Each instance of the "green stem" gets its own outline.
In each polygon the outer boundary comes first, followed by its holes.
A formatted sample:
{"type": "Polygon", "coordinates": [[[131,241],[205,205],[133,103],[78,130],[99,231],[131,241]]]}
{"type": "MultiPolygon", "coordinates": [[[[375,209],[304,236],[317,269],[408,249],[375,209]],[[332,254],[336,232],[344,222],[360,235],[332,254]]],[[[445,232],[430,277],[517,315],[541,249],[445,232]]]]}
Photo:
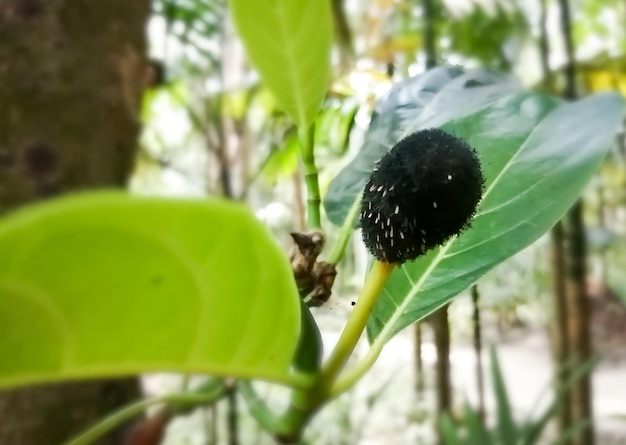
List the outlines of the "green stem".
{"type": "Polygon", "coordinates": [[[321,216],[320,209],[321,199],[319,187],[318,172],[315,162],[314,150],[315,132],[315,125],[312,125],[308,130],[299,129],[299,139],[301,147],[303,165],[304,167],[304,178],[307,190],[307,207],[308,229],[321,229],[321,216]]]}
{"type": "Polygon", "coordinates": [[[369,273],[365,284],[358,298],[346,325],[343,330],[337,343],[330,356],[322,368],[321,379],[329,386],[333,384],[336,378],[351,355],[359,340],[364,330],[374,305],[379,295],[396,264],[388,264],[375,261],[369,273]]]}
{"type": "Polygon", "coordinates": [[[348,321],[341,334],[339,339],[328,360],[324,363],[315,383],[307,389],[299,389],[294,392],[289,409],[280,420],[284,432],[280,436],[281,443],[297,443],[304,427],[314,413],[329,400],[332,398],[334,382],[353,352],[364,330],[374,305],[383,287],[396,264],[387,264],[375,261],[371,269],[348,321]]]}
{"type": "Polygon", "coordinates": [[[151,406],[162,403],[175,405],[179,409],[184,407],[210,403],[213,402],[222,396],[224,392],[224,388],[220,386],[207,393],[193,392],[174,393],[145,400],[133,403],[115,412],[102,420],[97,424],[77,437],[66,443],[66,445],[89,445],[113,429],[121,425],[130,419],[142,413],[151,406]]]}
{"type": "Polygon", "coordinates": [[[330,264],[337,264],[342,259],[349,240],[354,231],[354,222],[360,208],[361,200],[361,196],[360,194],[354,202],[341,228],[337,242],[335,244],[329,260],[330,264]]]}
{"type": "Polygon", "coordinates": [[[333,399],[348,390],[366,374],[376,361],[382,351],[383,343],[370,345],[370,349],[365,357],[352,368],[337,379],[330,391],[330,395],[333,399]]]}

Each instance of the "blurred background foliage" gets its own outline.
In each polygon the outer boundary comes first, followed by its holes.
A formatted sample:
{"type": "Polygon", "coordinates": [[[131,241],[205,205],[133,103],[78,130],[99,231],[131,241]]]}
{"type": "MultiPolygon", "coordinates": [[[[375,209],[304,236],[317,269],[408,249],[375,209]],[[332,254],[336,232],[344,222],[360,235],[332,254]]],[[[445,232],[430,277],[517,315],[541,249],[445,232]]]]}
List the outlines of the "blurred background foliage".
{"type": "MultiPolygon", "coordinates": [[[[305,210],[296,129],[263,86],[247,59],[230,21],[226,0],[155,0],[149,33],[157,81],[145,97],[142,116],[144,124],[141,149],[130,187],[137,193],[188,196],[223,196],[248,203],[288,248],[290,231],[304,228],[305,210]]],[[[426,70],[426,26],[433,31],[435,63],[490,68],[515,74],[526,86],[560,94],[564,87],[565,52],[556,0],[332,0],[335,31],[332,83],[316,122],[316,154],[323,194],[334,175],[358,152],[376,99],[384,94],[394,82],[426,70]],[[430,6],[429,19],[423,12],[430,6]]],[[[611,361],[626,357],[626,150],[622,137],[585,194],[590,273],[589,291],[592,301],[594,343],[611,361]]],[[[413,395],[414,367],[395,369],[392,352],[372,378],[372,382],[341,398],[315,422],[307,440],[314,444],[432,443],[432,394],[413,395]],[[399,376],[390,384],[389,373],[399,376]]],[[[548,237],[493,270],[481,282],[481,308],[486,342],[506,343],[526,332],[544,332],[550,324],[551,286],[548,237]]],[[[580,94],[617,89],[626,95],[626,3],[622,0],[571,0],[578,87],[580,94]]],[[[315,312],[325,333],[339,330],[356,288],[360,285],[367,263],[366,253],[355,235],[340,268],[331,303],[315,312]]],[[[193,429],[172,425],[168,444],[222,443],[228,437],[208,433],[206,412],[191,415],[193,429]]],[[[450,311],[453,343],[458,345],[457,357],[462,357],[473,332],[469,294],[456,300],[450,311]]],[[[269,443],[252,424],[242,419],[240,443],[269,443]]],[[[456,378],[453,383],[458,391],[455,401],[461,413],[465,396],[475,401],[475,390],[462,386],[470,381],[456,378]]],[[[405,358],[413,348],[408,340],[401,338],[392,342],[405,358]]],[[[434,354],[426,331],[422,353],[427,364],[434,354]]],[[[330,244],[338,230],[326,223],[330,244]]],[[[532,382],[531,395],[537,394],[544,382],[532,382]]],[[[618,443],[626,443],[626,427],[621,426],[618,443]]],[[[622,417],[626,416],[626,401],[620,407],[622,417]]],[[[428,366],[424,378],[430,380],[428,366]]]]}

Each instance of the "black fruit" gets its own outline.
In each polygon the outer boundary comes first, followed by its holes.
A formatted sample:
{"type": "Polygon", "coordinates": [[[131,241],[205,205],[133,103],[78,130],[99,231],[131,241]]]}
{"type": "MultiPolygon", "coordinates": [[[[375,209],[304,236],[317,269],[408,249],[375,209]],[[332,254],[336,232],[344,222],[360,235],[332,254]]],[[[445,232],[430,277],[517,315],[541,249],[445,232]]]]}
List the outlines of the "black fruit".
{"type": "Polygon", "coordinates": [[[377,260],[387,263],[401,263],[415,259],[434,247],[438,246],[467,227],[482,196],[484,181],[479,161],[474,150],[462,140],[439,129],[428,129],[411,134],[394,145],[391,150],[380,159],[365,186],[361,207],[360,224],[365,245],[377,260]]]}

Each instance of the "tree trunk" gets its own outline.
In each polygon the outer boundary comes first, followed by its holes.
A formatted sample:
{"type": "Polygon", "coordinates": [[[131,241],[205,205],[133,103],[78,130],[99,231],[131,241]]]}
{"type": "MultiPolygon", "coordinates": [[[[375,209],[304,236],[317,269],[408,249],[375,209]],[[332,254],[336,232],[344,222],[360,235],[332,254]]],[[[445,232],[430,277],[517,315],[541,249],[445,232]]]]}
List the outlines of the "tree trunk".
{"type": "Polygon", "coordinates": [[[556,370],[556,390],[563,399],[557,415],[559,430],[566,431],[571,423],[571,405],[568,393],[562,390],[562,384],[568,380],[568,373],[563,369],[569,357],[568,332],[567,326],[568,320],[568,312],[565,283],[564,258],[564,241],[563,224],[559,221],[551,230],[551,259],[553,279],[553,292],[552,327],[551,331],[553,358],[556,370]]]}
{"type": "Polygon", "coordinates": [[[437,354],[436,370],[437,406],[438,417],[445,412],[450,412],[451,408],[451,386],[450,363],[450,335],[448,315],[449,303],[432,314],[432,323],[434,331],[434,338],[437,354]]]}
{"type": "Polygon", "coordinates": [[[485,413],[485,400],[484,377],[482,358],[482,331],[479,302],[480,296],[477,284],[474,284],[471,289],[471,294],[473,310],[472,322],[473,334],[473,344],[476,360],[476,384],[478,396],[478,409],[481,421],[484,421],[485,413]]]}
{"type": "MultiPolygon", "coordinates": [[[[568,361],[572,366],[577,367],[589,361],[592,356],[590,333],[590,316],[591,310],[586,288],[586,243],[584,230],[583,209],[583,203],[580,199],[570,210],[567,216],[566,273],[566,282],[568,314],[568,331],[570,355],[568,361]]],[[[591,376],[588,374],[580,379],[570,392],[571,412],[572,425],[585,420],[593,421],[592,403],[591,376]]],[[[571,442],[575,445],[594,445],[594,439],[593,422],[581,434],[571,442]]]]}
{"type": "Polygon", "coordinates": [[[540,26],[539,49],[543,80],[542,78],[543,89],[553,94],[553,88],[552,75],[549,61],[550,47],[549,42],[548,19],[548,9],[547,0],[540,0],[540,26]]]}
{"type": "MultiPolygon", "coordinates": [[[[112,0],[104,1],[82,0],[0,0],[0,214],[31,202],[80,189],[124,186],[133,166],[140,126],[138,116],[146,72],[145,49],[145,26],[150,10],[150,0],[112,0]]],[[[0,445],[56,445],[91,425],[104,414],[138,395],[137,379],[121,379],[109,381],[67,383],[18,389],[0,394],[0,445]]],[[[103,444],[121,444],[119,437],[110,437],[103,444]]]]}
{"type": "Polygon", "coordinates": [[[415,323],[414,339],[415,371],[415,389],[418,399],[420,400],[424,397],[425,379],[423,366],[422,347],[422,336],[423,324],[422,321],[415,323]]]}
{"type": "Polygon", "coordinates": [[[426,69],[434,68],[437,64],[436,37],[435,34],[435,11],[433,1],[435,0],[422,0],[422,4],[424,23],[423,41],[426,60],[426,69]]]}
{"type": "MultiPolygon", "coordinates": [[[[590,307],[586,287],[586,247],[585,228],[583,216],[583,202],[582,197],[569,211],[566,217],[565,243],[565,266],[568,325],[569,366],[578,367],[591,359],[590,323],[590,307]]],[[[588,427],[571,442],[575,445],[594,445],[593,416],[591,394],[591,375],[587,374],[580,379],[570,392],[571,419],[572,425],[584,421],[591,421],[588,427]]],[[[566,63],[565,67],[566,85],[564,95],[568,100],[577,98],[576,77],[576,66],[573,42],[570,4],[568,0],[559,0],[561,15],[561,27],[566,50],[566,63]]]]}

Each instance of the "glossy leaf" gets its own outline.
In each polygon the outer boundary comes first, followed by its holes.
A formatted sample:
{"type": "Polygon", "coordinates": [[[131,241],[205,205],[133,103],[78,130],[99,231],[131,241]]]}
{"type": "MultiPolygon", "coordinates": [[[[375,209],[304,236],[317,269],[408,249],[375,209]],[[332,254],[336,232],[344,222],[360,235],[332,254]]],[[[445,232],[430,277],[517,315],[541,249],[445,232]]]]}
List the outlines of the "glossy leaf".
{"type": "Polygon", "coordinates": [[[523,90],[508,78],[482,70],[455,73],[452,68],[440,68],[397,85],[376,109],[380,117],[374,116],[367,137],[367,142],[354,160],[333,182],[325,199],[327,211],[335,223],[340,223],[360,192],[376,161],[404,134],[421,129],[439,127],[468,141],[478,152],[486,179],[486,192],[471,228],[439,249],[394,271],[374,309],[368,325],[368,333],[376,351],[398,331],[442,306],[496,265],[535,241],[553,225],[575,201],[612,144],[623,115],[623,101],[618,95],[608,94],[594,96],[576,103],[562,103],[556,98],[523,90]]]}
{"type": "Polygon", "coordinates": [[[294,120],[299,127],[308,128],[313,122],[327,90],[330,77],[330,52],[332,41],[332,19],[329,0],[310,1],[306,0],[230,0],[229,4],[236,27],[251,60],[266,86],[270,89],[280,105],[294,120]]]}
{"type": "Polygon", "coordinates": [[[496,98],[501,97],[503,91],[518,90],[519,86],[511,77],[484,70],[469,70],[465,73],[461,68],[444,66],[435,68],[419,76],[407,79],[395,85],[386,96],[377,102],[363,145],[359,153],[331,183],[324,199],[324,203],[328,218],[336,225],[341,226],[354,202],[360,194],[375,164],[392,146],[396,142],[410,131],[451,121],[470,115],[486,107],[496,98]]]}
{"type": "Polygon", "coordinates": [[[257,377],[289,383],[295,380],[289,373],[299,337],[301,320],[299,298],[288,261],[269,233],[246,208],[236,204],[215,200],[175,200],[131,197],[120,193],[96,193],[73,196],[26,208],[0,221],[0,352],[0,388],[47,381],[124,375],[155,371],[170,371],[242,377],[257,377]]]}
{"type": "Polygon", "coordinates": [[[393,274],[373,311],[368,330],[371,339],[384,342],[398,331],[442,306],[492,268],[538,239],[562,216],[578,197],[612,144],[623,117],[623,99],[617,95],[609,94],[594,96],[575,103],[563,103],[554,108],[554,101],[532,93],[520,92],[503,96],[481,111],[466,118],[444,124],[443,128],[467,140],[479,153],[486,179],[486,190],[471,228],[441,247],[412,263],[407,263],[393,274]]]}

